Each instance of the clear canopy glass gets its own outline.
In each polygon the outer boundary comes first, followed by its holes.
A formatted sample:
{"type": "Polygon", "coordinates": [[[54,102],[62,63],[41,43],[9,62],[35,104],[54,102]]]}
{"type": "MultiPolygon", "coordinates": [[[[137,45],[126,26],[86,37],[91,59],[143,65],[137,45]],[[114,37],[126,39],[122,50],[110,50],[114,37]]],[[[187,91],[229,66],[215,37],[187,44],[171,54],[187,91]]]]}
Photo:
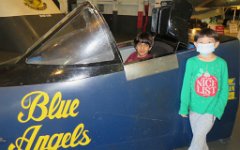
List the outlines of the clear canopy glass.
{"type": "Polygon", "coordinates": [[[75,16],[71,19],[68,19],[68,22],[63,22],[64,26],[60,30],[51,32],[56,32],[55,34],[35,50],[32,55],[25,60],[29,64],[57,65],[65,65],[88,64],[109,61],[114,59],[113,47],[112,45],[115,41],[109,35],[108,29],[105,23],[101,17],[95,9],[88,5],[81,8],[80,12],[78,11],[74,12],[79,14],[70,15],[70,17],[75,16]]]}

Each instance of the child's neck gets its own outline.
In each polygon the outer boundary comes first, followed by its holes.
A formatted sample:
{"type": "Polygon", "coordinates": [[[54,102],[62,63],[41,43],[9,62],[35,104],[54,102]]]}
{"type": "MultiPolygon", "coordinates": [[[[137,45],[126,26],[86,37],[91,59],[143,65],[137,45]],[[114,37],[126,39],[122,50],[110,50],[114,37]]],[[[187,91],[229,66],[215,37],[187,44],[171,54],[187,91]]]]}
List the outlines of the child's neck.
{"type": "Polygon", "coordinates": [[[137,54],[138,59],[139,58],[143,58],[147,56],[149,54],[141,55],[137,54]]]}
{"type": "Polygon", "coordinates": [[[216,55],[212,53],[206,56],[204,56],[200,54],[198,56],[199,59],[203,61],[210,62],[216,59],[216,55]]]}

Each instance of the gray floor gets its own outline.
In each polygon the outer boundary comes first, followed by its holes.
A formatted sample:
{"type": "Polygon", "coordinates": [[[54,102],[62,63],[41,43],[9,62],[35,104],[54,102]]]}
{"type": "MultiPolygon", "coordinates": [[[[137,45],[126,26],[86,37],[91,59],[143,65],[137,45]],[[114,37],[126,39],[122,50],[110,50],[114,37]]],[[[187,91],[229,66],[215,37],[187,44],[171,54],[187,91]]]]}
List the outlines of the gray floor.
{"type": "MultiPolygon", "coordinates": [[[[209,142],[208,145],[210,150],[240,150],[240,105],[239,103],[239,107],[236,120],[233,131],[232,136],[228,139],[215,141],[213,142],[209,142]]],[[[180,148],[175,150],[187,150],[187,147],[183,148],[180,148]]]]}

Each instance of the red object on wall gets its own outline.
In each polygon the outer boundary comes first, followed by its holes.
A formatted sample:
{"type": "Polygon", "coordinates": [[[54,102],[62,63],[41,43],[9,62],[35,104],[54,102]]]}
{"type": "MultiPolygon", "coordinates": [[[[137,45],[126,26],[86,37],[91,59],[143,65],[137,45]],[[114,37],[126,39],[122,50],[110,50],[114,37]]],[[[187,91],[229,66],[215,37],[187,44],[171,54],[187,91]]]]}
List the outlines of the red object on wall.
{"type": "Polygon", "coordinates": [[[148,23],[148,15],[149,7],[149,3],[148,3],[144,5],[145,17],[143,29],[143,32],[146,32],[147,25],[148,23]]]}
{"type": "Polygon", "coordinates": [[[222,25],[218,25],[216,26],[215,27],[215,31],[219,34],[224,34],[224,26],[222,25]]]}
{"type": "Polygon", "coordinates": [[[137,25],[137,29],[142,29],[143,23],[143,13],[144,12],[140,11],[138,13],[137,25]]]}

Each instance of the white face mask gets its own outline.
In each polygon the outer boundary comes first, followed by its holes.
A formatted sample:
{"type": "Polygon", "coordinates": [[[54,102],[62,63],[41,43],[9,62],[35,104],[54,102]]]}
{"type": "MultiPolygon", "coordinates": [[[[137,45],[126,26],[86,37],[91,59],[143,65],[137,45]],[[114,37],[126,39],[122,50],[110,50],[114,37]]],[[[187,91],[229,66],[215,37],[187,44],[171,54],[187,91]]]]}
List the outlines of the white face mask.
{"type": "Polygon", "coordinates": [[[197,53],[198,51],[201,55],[206,56],[211,53],[215,51],[215,48],[214,43],[203,44],[199,43],[198,42],[196,49],[197,49],[197,53]]]}

